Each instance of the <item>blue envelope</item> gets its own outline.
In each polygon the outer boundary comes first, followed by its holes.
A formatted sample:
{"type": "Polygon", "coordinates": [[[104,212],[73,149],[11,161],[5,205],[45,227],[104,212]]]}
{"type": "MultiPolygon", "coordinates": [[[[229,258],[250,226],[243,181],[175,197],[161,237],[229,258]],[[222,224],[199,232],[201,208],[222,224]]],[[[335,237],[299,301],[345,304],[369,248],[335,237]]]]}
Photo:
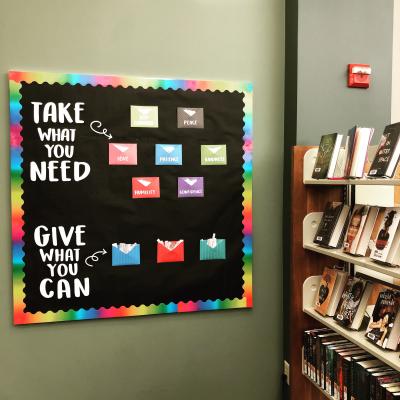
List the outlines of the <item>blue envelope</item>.
{"type": "Polygon", "coordinates": [[[156,144],[155,159],[155,165],[182,165],[182,144],[156,144]]]}
{"type": "Polygon", "coordinates": [[[119,266],[136,265],[140,265],[140,244],[134,243],[135,244],[117,243],[112,244],[112,266],[119,266]]]}
{"type": "Polygon", "coordinates": [[[209,260],[226,259],[226,243],[225,239],[217,239],[214,234],[212,238],[203,240],[202,238],[200,241],[200,260],[209,260]]]}

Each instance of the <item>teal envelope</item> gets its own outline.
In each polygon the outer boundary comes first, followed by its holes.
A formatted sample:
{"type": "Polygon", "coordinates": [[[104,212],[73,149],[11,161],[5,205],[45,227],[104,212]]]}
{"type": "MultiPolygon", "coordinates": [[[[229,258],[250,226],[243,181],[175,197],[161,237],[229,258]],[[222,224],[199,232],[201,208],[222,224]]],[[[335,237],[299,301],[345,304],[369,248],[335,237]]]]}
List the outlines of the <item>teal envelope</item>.
{"type": "Polygon", "coordinates": [[[205,239],[200,239],[200,260],[209,260],[226,259],[226,243],[225,239],[217,239],[213,234],[213,238],[204,240],[205,239]]]}

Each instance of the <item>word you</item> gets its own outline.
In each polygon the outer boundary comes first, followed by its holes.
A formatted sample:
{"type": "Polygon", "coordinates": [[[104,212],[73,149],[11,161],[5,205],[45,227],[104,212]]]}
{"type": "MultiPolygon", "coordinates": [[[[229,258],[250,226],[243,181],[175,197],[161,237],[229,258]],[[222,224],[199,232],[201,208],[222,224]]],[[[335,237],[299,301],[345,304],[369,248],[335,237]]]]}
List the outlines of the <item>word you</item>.
{"type": "Polygon", "coordinates": [[[80,278],[76,277],[78,273],[81,248],[86,245],[83,237],[85,233],[86,225],[79,225],[67,227],[61,226],[56,226],[48,227],[44,225],[40,225],[35,228],[34,233],[34,242],[39,248],[39,253],[42,260],[48,269],[49,277],[43,278],[39,285],[39,289],[41,296],[47,299],[54,298],[58,299],[76,297],[76,298],[89,296],[90,292],[90,282],[88,277],[80,278]]]}
{"type": "MultiPolygon", "coordinates": [[[[76,128],[50,127],[45,128],[38,126],[37,131],[40,141],[43,143],[48,161],[30,161],[30,181],[64,182],[73,181],[78,182],[84,180],[90,174],[90,166],[87,162],[71,161],[75,151],[76,128]]],[[[46,123],[50,122],[60,124],[72,123],[79,124],[85,123],[81,114],[84,110],[84,102],[68,103],[60,103],[49,102],[45,103],[34,101],[31,103],[33,107],[33,119],[36,124],[46,123]]]]}

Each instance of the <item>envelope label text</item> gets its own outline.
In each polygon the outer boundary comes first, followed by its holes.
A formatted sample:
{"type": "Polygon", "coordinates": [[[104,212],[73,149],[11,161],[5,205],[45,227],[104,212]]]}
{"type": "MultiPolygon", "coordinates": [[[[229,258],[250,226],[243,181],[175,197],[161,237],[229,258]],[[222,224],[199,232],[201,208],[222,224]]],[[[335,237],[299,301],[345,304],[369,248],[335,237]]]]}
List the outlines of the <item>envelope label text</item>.
{"type": "Polygon", "coordinates": [[[203,108],[198,108],[178,107],[177,112],[178,124],[178,128],[204,128],[204,113],[203,108]]]}

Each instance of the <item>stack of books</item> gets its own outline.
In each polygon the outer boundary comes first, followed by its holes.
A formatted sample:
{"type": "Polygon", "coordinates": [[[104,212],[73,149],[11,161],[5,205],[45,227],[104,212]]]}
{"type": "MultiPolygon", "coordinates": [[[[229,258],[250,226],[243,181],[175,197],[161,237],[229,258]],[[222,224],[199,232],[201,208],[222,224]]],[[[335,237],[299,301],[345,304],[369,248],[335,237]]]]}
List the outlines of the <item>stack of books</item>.
{"type": "Polygon", "coordinates": [[[324,247],[339,249],[348,254],[356,256],[370,257],[372,261],[391,266],[400,266],[400,208],[394,207],[380,207],[355,204],[352,210],[346,205],[341,202],[328,202],[326,206],[314,239],[314,243],[324,247]]]}
{"type": "Polygon", "coordinates": [[[374,400],[383,399],[387,400],[400,399],[400,373],[349,341],[327,328],[306,330],[303,335],[303,373],[320,386],[322,390],[336,399],[351,400],[374,400]]]}
{"type": "Polygon", "coordinates": [[[315,302],[315,310],[323,316],[331,316],[339,325],[352,330],[365,330],[365,338],[380,348],[397,351],[400,335],[400,287],[362,274],[351,275],[339,269],[326,267],[323,272],[315,302]]]}
{"type": "MultiPolygon", "coordinates": [[[[368,147],[374,132],[374,128],[370,128],[354,126],[349,131],[343,144],[344,135],[336,133],[322,135],[316,160],[313,171],[312,178],[317,179],[334,179],[363,178],[366,172],[368,147]]],[[[373,161],[366,175],[369,178],[390,178],[394,175],[400,156],[400,123],[390,125],[386,126],[373,161]]]]}

